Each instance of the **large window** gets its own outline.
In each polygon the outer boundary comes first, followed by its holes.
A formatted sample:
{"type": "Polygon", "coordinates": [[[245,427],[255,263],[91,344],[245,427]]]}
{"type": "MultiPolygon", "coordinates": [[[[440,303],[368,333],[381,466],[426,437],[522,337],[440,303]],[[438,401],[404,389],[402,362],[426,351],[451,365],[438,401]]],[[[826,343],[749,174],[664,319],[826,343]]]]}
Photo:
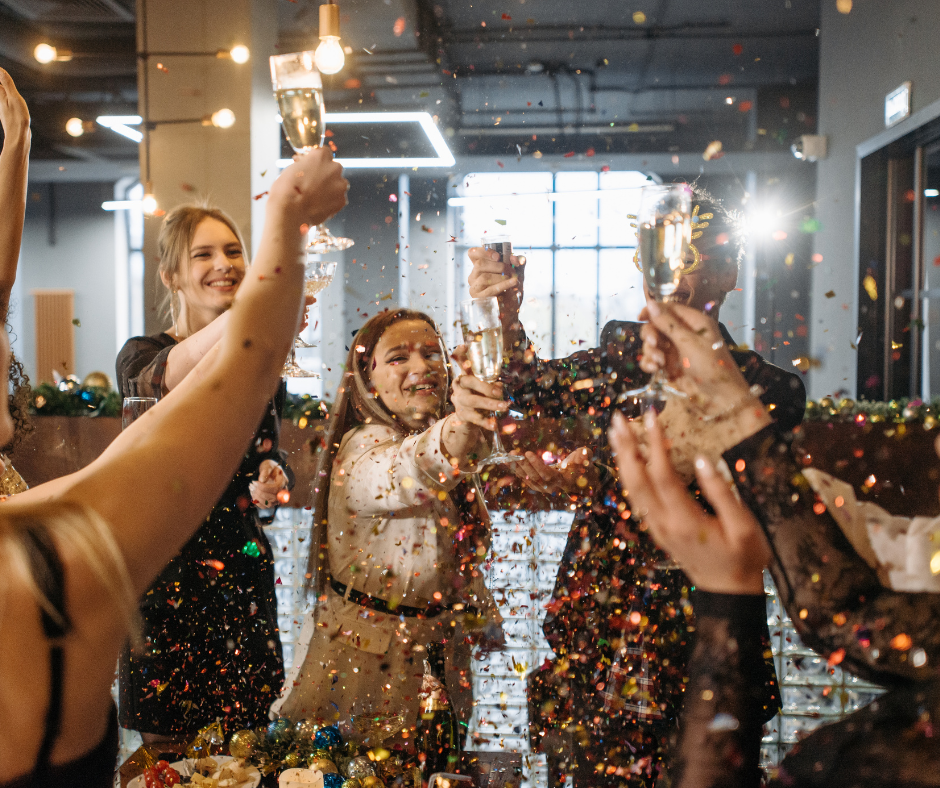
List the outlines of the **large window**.
{"type": "Polygon", "coordinates": [[[460,210],[457,223],[460,297],[466,299],[469,264],[464,250],[479,244],[483,236],[506,232],[511,237],[515,251],[526,256],[525,292],[521,315],[524,326],[543,358],[564,356],[583,346],[594,346],[605,323],[611,319],[635,319],[643,305],[642,276],[633,262],[636,244],[634,221],[626,217],[637,212],[641,187],[648,182],[645,175],[636,171],[575,172],[554,173],[475,173],[464,176],[458,188],[458,197],[449,201],[460,210]]]}

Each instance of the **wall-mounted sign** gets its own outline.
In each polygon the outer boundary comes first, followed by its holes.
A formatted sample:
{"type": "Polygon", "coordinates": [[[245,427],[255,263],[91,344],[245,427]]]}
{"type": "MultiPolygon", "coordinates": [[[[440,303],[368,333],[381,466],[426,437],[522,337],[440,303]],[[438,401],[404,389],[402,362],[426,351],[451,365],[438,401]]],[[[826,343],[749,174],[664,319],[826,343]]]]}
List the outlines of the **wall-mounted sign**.
{"type": "Polygon", "coordinates": [[[911,81],[907,81],[887,95],[885,101],[885,126],[889,127],[909,116],[911,111],[910,107],[911,85],[911,81]]]}

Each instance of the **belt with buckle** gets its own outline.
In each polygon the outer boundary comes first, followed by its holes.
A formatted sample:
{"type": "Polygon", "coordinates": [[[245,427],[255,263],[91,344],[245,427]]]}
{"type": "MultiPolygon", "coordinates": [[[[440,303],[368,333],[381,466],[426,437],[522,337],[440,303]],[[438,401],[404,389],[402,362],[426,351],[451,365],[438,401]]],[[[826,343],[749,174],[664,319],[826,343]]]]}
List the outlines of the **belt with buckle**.
{"type": "Polygon", "coordinates": [[[437,603],[432,603],[422,608],[401,604],[393,605],[386,600],[366,594],[355,589],[350,589],[345,585],[331,576],[330,584],[334,592],[351,602],[360,606],[377,612],[414,618],[432,618],[446,611],[478,615],[477,609],[472,606],[466,606],[459,610],[454,610],[454,606],[437,603]]]}

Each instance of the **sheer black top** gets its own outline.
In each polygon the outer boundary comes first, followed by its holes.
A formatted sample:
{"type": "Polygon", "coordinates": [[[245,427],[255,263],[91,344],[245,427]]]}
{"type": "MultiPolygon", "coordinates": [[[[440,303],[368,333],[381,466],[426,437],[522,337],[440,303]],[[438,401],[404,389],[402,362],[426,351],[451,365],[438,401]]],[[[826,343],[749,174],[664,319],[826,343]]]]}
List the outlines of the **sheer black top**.
{"type": "MultiPolygon", "coordinates": [[[[802,474],[785,441],[771,426],[724,454],[729,467],[735,469],[735,480],[743,499],[755,513],[772,547],[771,569],[780,598],[804,643],[848,672],[891,689],[888,693],[839,723],[820,728],[794,748],[781,765],[774,786],[937,786],[940,778],[940,594],[895,591],[881,584],[874,569],[857,553],[802,474]]],[[[763,615],[763,598],[698,594],[698,634],[685,710],[679,756],[672,774],[673,786],[758,786],[758,722],[748,710],[748,698],[754,695],[759,645],[746,635],[763,615]]]]}

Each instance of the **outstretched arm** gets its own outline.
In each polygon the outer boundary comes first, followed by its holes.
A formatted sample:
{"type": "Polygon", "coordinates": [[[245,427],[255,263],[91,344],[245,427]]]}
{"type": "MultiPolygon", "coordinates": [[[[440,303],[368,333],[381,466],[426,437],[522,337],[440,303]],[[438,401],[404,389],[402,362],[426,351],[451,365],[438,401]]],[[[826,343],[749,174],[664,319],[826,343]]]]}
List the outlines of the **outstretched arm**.
{"type": "MultiPolygon", "coordinates": [[[[269,400],[299,321],[301,308],[302,256],[306,226],[324,221],[344,205],[347,185],[328,150],[320,149],[306,155],[284,171],[271,190],[260,251],[233,304],[224,337],[182,383],[163,400],[117,438],[95,462],[68,478],[55,497],[79,502],[94,508],[111,526],[137,593],[141,593],[197,527],[228,484],[269,400]]],[[[43,497],[42,485],[30,497],[43,497]]],[[[26,505],[13,499],[6,506],[26,505]]]]}
{"type": "Polygon", "coordinates": [[[26,103],[18,92],[8,72],[0,67],[0,122],[4,135],[3,147],[0,153],[0,206],[3,206],[4,219],[0,224],[0,322],[5,322],[8,314],[10,297],[16,274],[25,214],[29,153],[31,141],[30,118],[26,103]]]}

